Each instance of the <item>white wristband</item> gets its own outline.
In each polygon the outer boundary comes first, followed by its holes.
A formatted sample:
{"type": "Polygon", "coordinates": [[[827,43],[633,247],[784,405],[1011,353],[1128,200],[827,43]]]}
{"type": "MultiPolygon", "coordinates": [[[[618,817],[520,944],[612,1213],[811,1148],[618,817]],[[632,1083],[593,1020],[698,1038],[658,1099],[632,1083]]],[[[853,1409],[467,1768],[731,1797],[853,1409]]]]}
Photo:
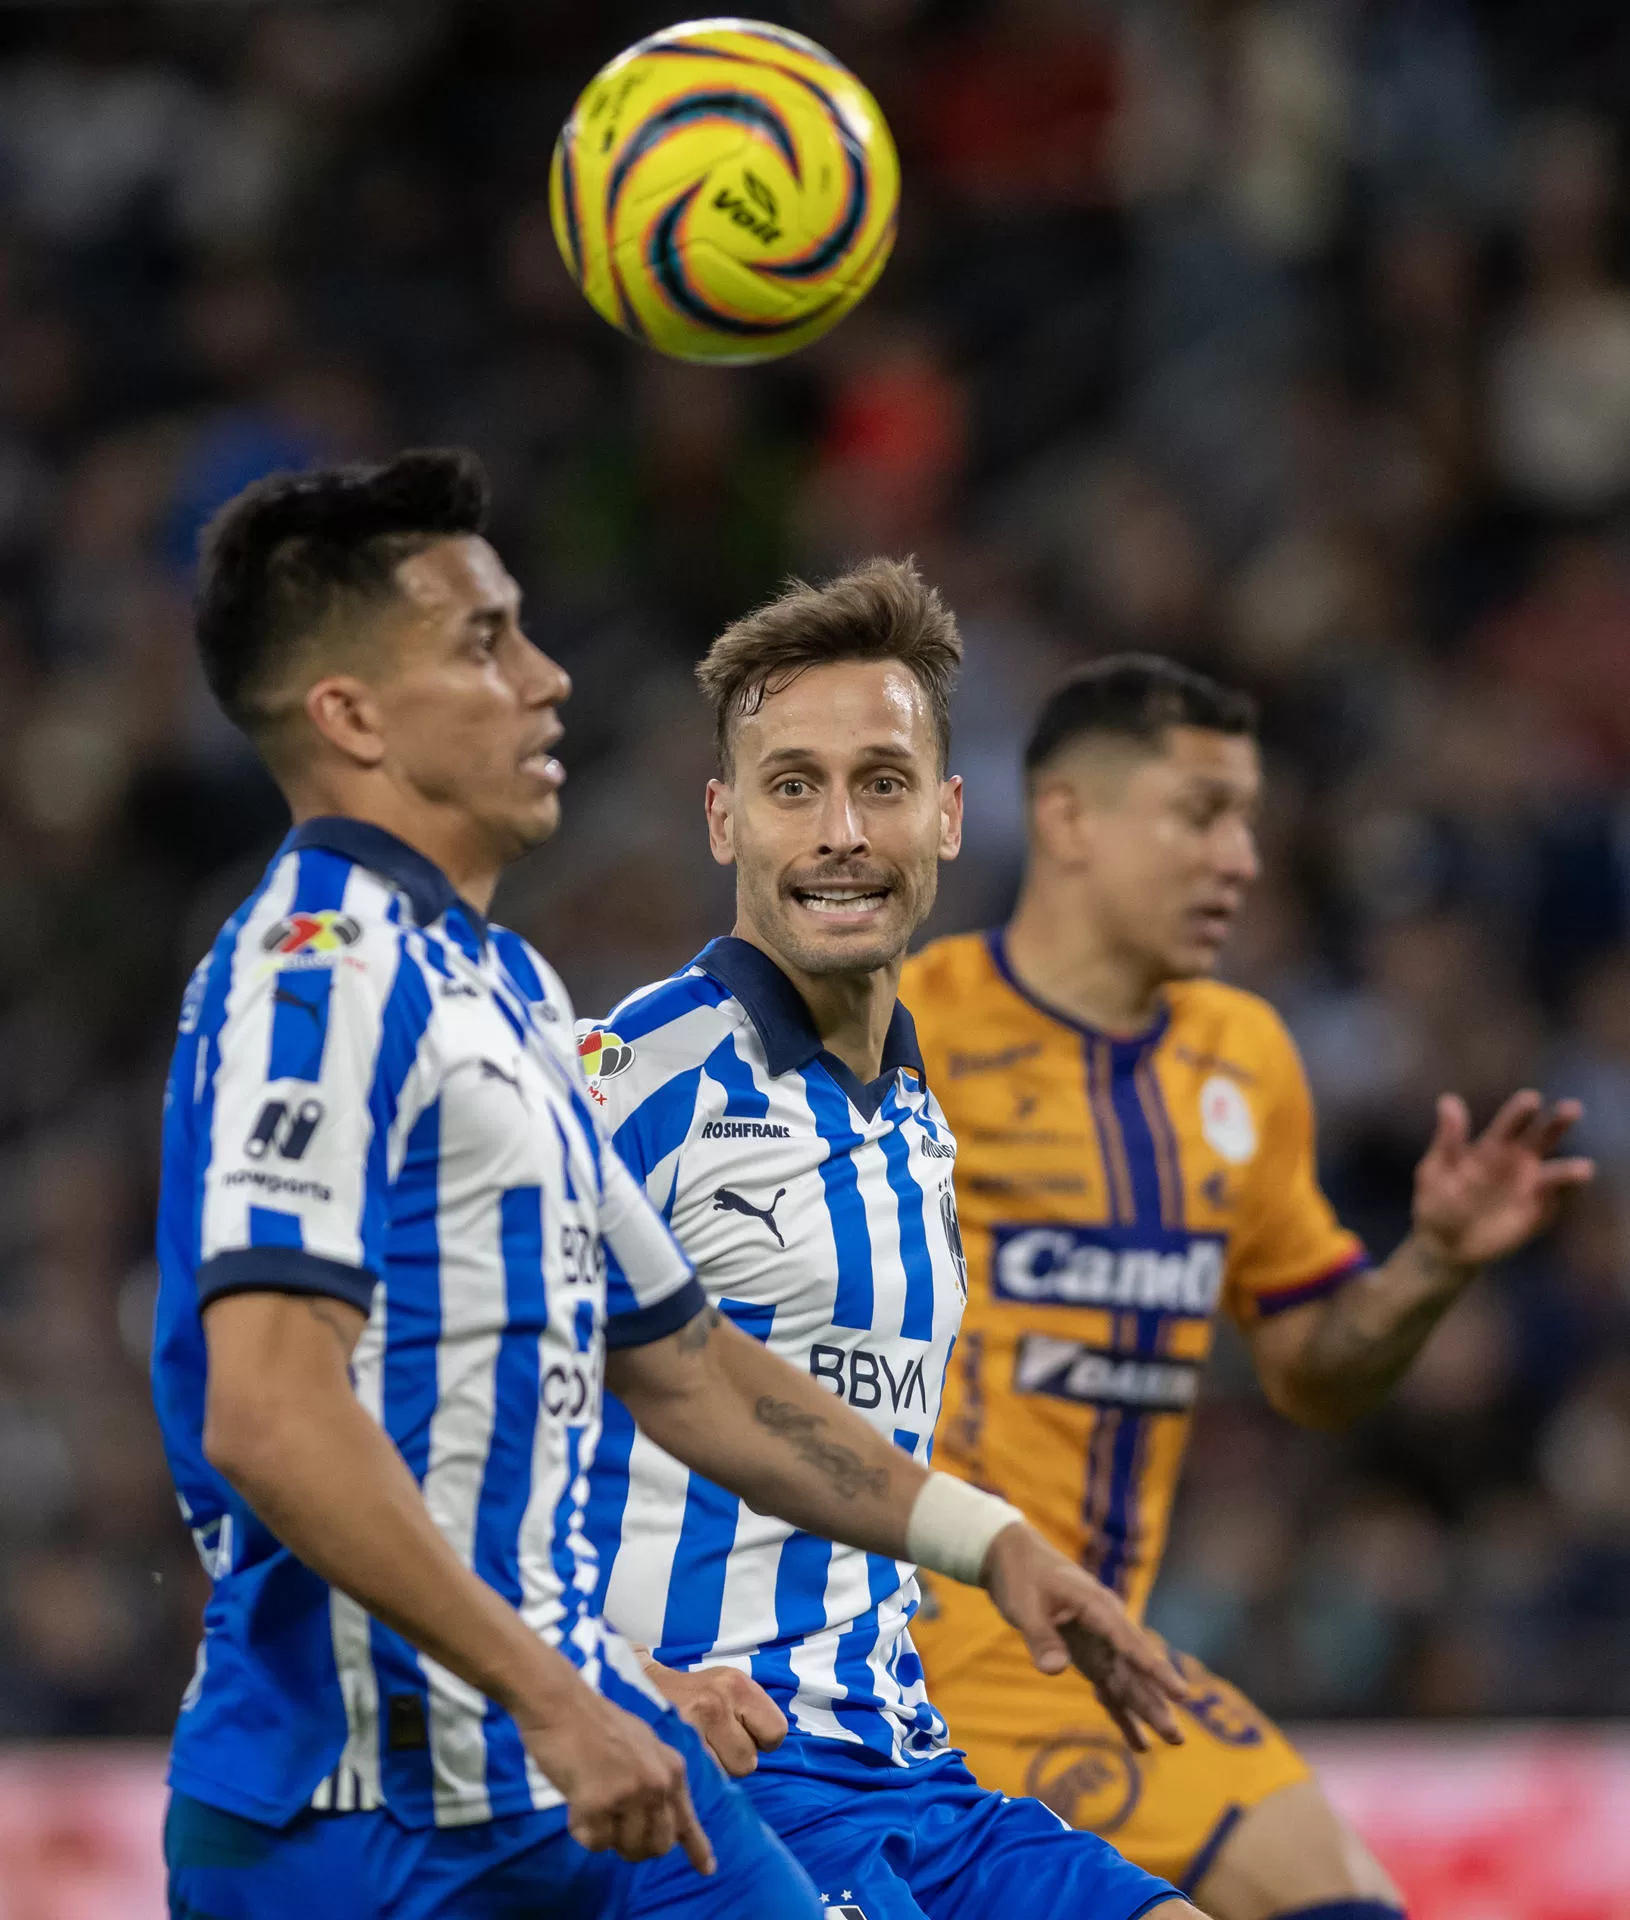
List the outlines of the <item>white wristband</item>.
{"type": "Polygon", "coordinates": [[[907,1524],[906,1556],[920,1566],[972,1586],[981,1584],[986,1556],[995,1537],[1013,1522],[1025,1520],[1021,1511],[1009,1503],[942,1472],[931,1471],[914,1504],[907,1524]]]}

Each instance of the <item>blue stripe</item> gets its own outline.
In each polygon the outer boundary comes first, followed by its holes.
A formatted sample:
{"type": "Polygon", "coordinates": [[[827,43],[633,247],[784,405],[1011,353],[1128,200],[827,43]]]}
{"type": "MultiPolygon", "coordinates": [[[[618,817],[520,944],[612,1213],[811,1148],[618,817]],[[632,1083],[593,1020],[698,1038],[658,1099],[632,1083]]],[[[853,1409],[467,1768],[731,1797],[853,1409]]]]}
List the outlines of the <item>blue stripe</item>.
{"type": "MultiPolygon", "coordinates": [[[[724,1587],[741,1508],[740,1500],[694,1472],[689,1477],[684,1514],[672,1564],[667,1603],[656,1657],[664,1663],[686,1665],[711,1650],[720,1638],[724,1587]]],[[[769,1340],[775,1312],[774,1305],[722,1299],[718,1307],[735,1325],[762,1343],[769,1340]]]]}
{"type": "Polygon", "coordinates": [[[620,1003],[599,1026],[604,1030],[614,1031],[622,1041],[631,1044],[695,1010],[720,1006],[730,995],[728,989],[705,973],[695,972],[677,976],[639,996],[620,1003]]]}
{"type": "Polygon", "coordinates": [[[802,1532],[794,1532],[784,1541],[777,1565],[775,1595],[776,1640],[753,1654],[750,1660],[751,1676],[784,1706],[800,1688],[791,1663],[792,1652],[801,1641],[826,1628],[825,1593],[833,1548],[830,1542],[802,1532]]]}
{"type": "Polygon", "coordinates": [[[282,969],[275,984],[268,1067],[268,1079],[294,1079],[314,1083],[320,1081],[334,974],[331,968],[282,969]]]}
{"type": "Polygon", "coordinates": [[[635,1109],[613,1134],[613,1145],[636,1178],[643,1183],[655,1167],[685,1140],[694,1117],[702,1070],[699,1065],[667,1081],[635,1109]]]}
{"type": "MultiPolygon", "coordinates": [[[[366,1167],[363,1216],[359,1226],[364,1264],[383,1272],[382,1246],[389,1228],[389,1136],[396,1117],[401,1090],[414,1066],[433,1010],[430,993],[422,971],[403,943],[399,943],[397,972],[381,1016],[381,1039],[368,1100],[372,1126],[366,1167]]],[[[434,1189],[428,1202],[433,1215],[435,1204],[434,1189]]]]}
{"type": "MultiPolygon", "coordinates": [[[[398,1182],[384,1265],[387,1333],[382,1366],[382,1410],[384,1427],[421,1487],[428,1468],[432,1420],[437,1406],[437,1362],[441,1320],[438,1212],[440,1101],[427,1106],[412,1129],[398,1182]]],[[[370,1643],[380,1699],[380,1766],[385,1798],[408,1823],[429,1824],[435,1815],[429,1750],[391,1752],[385,1738],[392,1695],[416,1695],[428,1721],[428,1686],[415,1649],[392,1630],[370,1618],[370,1643]]]]}
{"type": "Polygon", "coordinates": [[[275,1209],[252,1206],[248,1209],[249,1245],[256,1248],[266,1247],[303,1248],[302,1222],[298,1215],[275,1209]]]}
{"type": "MultiPolygon", "coordinates": [[[[1134,1208],[1134,1224],[1158,1227],[1163,1222],[1158,1155],[1159,1149],[1135,1081],[1135,1070],[1147,1047],[1147,1041],[1111,1042],[1110,1099],[1124,1145],[1134,1208]]],[[[1098,1576],[1110,1588],[1118,1590],[1127,1570],[1129,1550],[1138,1533],[1137,1497],[1148,1424],[1147,1416],[1130,1408],[1120,1411],[1111,1452],[1108,1495],[1098,1576]]],[[[1139,1356],[1154,1356],[1159,1350],[1161,1320],[1159,1315],[1142,1313],[1117,1317],[1116,1350],[1124,1352],[1123,1338],[1139,1356]]]]}
{"type": "Polygon", "coordinates": [[[572,1539],[582,1526],[576,1495],[583,1466],[583,1429],[575,1424],[566,1428],[566,1454],[562,1494],[552,1514],[551,1560],[561,1598],[562,1616],[549,1631],[549,1639],[574,1666],[581,1668],[587,1656],[576,1642],[574,1633],[587,1608],[587,1596],[577,1583],[578,1562],[572,1539]]]}
{"type": "Polygon", "coordinates": [[[883,1700],[878,1687],[879,1675],[870,1664],[879,1640],[879,1605],[899,1593],[900,1575],[895,1561],[868,1553],[868,1586],[872,1605],[841,1633],[835,1654],[834,1675],[848,1699],[834,1702],[832,1710],[839,1723],[858,1736],[866,1747],[892,1758],[894,1743],[890,1719],[878,1709],[883,1700]]]}
{"type": "Polygon", "coordinates": [[[544,1004],[547,998],[542,981],[525,942],[508,929],[494,927],[490,931],[491,943],[502,965],[523,997],[534,1003],[544,1004]]]}
{"type": "Polygon", "coordinates": [[[748,1066],[742,1061],[733,1036],[728,1036],[710,1054],[704,1064],[705,1072],[722,1087],[726,1094],[725,1117],[763,1119],[769,1112],[769,1096],[758,1087],[748,1066]]]}
{"type": "Polygon", "coordinates": [[[926,1195],[911,1171],[910,1143],[902,1127],[912,1116],[895,1090],[890,1092],[883,1109],[892,1124],[881,1140],[889,1185],[896,1195],[901,1256],[907,1286],[901,1336],[926,1342],[933,1338],[935,1287],[932,1256],[929,1249],[925,1218],[926,1195]]]}
{"type": "Polygon", "coordinates": [[[850,1105],[818,1063],[800,1071],[808,1101],[828,1154],[819,1166],[837,1259],[837,1289],[831,1324],[847,1328],[871,1330],[874,1314],[874,1280],[869,1232],[852,1153],[864,1140],[849,1124],[850,1105]]]}
{"type": "Polygon", "coordinates": [[[602,1394],[602,1425],[596,1448],[584,1531],[599,1549],[600,1569],[592,1600],[595,1613],[604,1613],[608,1586],[619,1549],[630,1484],[630,1457],[637,1430],[632,1417],[623,1403],[609,1390],[602,1394]]]}
{"type": "MultiPolygon", "coordinates": [[[[473,1556],[474,1571],[515,1607],[520,1605],[519,1533],[532,1488],[532,1462],[540,1399],[540,1341],[548,1321],[548,1307],[543,1270],[544,1245],[543,1194],[538,1186],[510,1189],[500,1195],[500,1242],[506,1283],[506,1323],[495,1364],[493,1422],[477,1511],[473,1556]]],[[[513,1718],[489,1699],[485,1710],[487,1788],[494,1800],[526,1782],[525,1752],[513,1718]]]]}

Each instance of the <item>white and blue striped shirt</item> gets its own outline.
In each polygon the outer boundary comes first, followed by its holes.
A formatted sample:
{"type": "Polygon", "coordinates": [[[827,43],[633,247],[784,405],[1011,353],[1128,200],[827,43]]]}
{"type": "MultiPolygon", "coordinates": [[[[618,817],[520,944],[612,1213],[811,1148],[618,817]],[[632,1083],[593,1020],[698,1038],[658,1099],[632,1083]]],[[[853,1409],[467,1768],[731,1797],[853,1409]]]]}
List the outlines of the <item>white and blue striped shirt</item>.
{"type": "MultiPolygon", "coordinates": [[[[590,1088],[617,1147],[694,1262],[709,1298],[737,1325],[844,1400],[899,1446],[926,1462],[967,1283],[951,1183],[955,1144],[925,1081],[909,1014],[896,1008],[878,1080],[867,1086],[823,1046],[803,1001],[784,973],[748,942],[721,939],[676,977],[633,995],[581,1040],[590,1088]]],[[[907,1765],[945,1750],[945,1723],[929,1703],[907,1627],[919,1600],[912,1566],[829,1543],[762,1514],[688,1470],[641,1434],[612,1395],[591,1483],[589,1526],[601,1560],[605,1615],[669,1666],[730,1665],[752,1674],[787,1712],[794,1735],[768,1765],[798,1765],[799,1736],[860,1747],[881,1761],[907,1765]]]]}
{"type": "Polygon", "coordinates": [[[528,1758],[510,1717],[298,1563],[207,1461],[202,1442],[206,1370],[201,1308],[231,1291],[270,1290],[337,1296],[369,1315],[351,1364],[357,1397],[399,1448],[445,1538],[589,1683],[650,1719],[661,1711],[629,1648],[603,1629],[593,1602],[598,1573],[584,1525],[607,1348],[658,1339],[700,1311],[703,1297],[672,1237],[600,1133],[577,1060],[569,1002],[553,972],[517,936],[485,924],[427,859],[375,826],[329,818],[296,829],[197,971],[186,995],[167,1098],[159,1239],[161,1278],[153,1367],[155,1400],[182,1506],[214,1581],[196,1673],[178,1722],[170,1778],[181,1792],[254,1819],[281,1824],[308,1804],[339,1810],[385,1806],[408,1825],[456,1825],[561,1805],[561,1795],[528,1758]]]}

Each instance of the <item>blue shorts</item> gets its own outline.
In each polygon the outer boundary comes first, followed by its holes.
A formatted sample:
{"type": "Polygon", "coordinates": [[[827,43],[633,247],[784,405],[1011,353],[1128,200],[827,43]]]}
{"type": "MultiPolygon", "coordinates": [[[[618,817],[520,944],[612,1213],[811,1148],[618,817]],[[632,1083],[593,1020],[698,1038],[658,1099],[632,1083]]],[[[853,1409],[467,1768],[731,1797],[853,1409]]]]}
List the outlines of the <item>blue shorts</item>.
{"type": "MultiPolygon", "coordinates": [[[[1098,1835],[1072,1830],[1040,1802],[1004,1796],[981,1788],[955,1752],[907,1769],[853,1757],[850,1749],[826,1741],[795,1738],[740,1786],[815,1882],[827,1920],[984,1920],[995,1914],[1021,1913],[1081,1920],[1129,1920],[1180,1896],[1174,1887],[1128,1862],[1098,1835]]],[[[628,1918],[673,1911],[664,1900],[679,1881],[670,1859],[638,1868],[625,1911],[628,1918]]],[[[772,1901],[761,1912],[780,1914],[772,1901]]]]}
{"type": "Polygon", "coordinates": [[[164,1832],[171,1920],[621,1920],[630,1888],[653,1869],[662,1869],[669,1892],[663,1911],[700,1920],[824,1919],[807,1876],[677,1716],[668,1715],[654,1730],[685,1755],[692,1799],[717,1856],[717,1872],[704,1879],[676,1848],[669,1859],[635,1868],[612,1854],[587,1852],[566,1833],[564,1810],[519,1815],[456,1829],[406,1829],[387,1813],[303,1814],[283,1829],[263,1825],[174,1793],[164,1832]]]}

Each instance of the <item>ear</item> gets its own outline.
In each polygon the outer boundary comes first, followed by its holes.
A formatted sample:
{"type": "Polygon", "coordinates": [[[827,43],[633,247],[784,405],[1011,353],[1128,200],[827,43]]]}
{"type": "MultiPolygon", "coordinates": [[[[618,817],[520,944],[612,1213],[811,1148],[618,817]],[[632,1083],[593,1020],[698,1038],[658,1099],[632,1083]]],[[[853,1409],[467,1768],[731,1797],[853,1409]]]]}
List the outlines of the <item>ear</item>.
{"type": "Polygon", "coordinates": [[[939,858],[943,861],[955,860],[962,845],[964,804],[963,780],[961,776],[951,775],[940,784],[939,795],[941,827],[939,858]]]}
{"type": "Polygon", "coordinates": [[[734,834],[734,790],[721,779],[709,779],[706,791],[705,804],[710,850],[715,861],[723,867],[735,864],[734,834]]]}
{"type": "Polygon", "coordinates": [[[1072,865],[1078,862],[1085,851],[1086,808],[1077,784],[1059,776],[1043,776],[1033,787],[1029,806],[1032,834],[1037,845],[1049,858],[1061,864],[1072,865]]]}
{"type": "Polygon", "coordinates": [[[366,682],[352,675],[331,675],[319,680],[308,690],[303,703],[306,714],[320,738],[358,768],[376,768],[385,760],[386,748],[376,696],[366,682]]]}

